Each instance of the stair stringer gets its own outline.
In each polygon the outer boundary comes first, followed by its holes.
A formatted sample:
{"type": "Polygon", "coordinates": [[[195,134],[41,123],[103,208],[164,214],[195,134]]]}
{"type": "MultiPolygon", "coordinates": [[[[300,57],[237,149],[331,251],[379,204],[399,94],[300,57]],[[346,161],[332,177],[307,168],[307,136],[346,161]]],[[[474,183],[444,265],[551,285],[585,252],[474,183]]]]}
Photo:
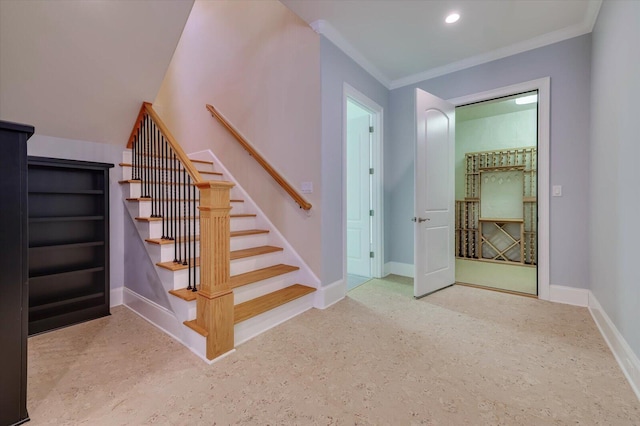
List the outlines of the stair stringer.
{"type": "MultiPolygon", "coordinates": [[[[239,197],[245,200],[245,211],[252,211],[257,214],[256,221],[257,227],[270,230],[270,244],[278,246],[283,248],[283,262],[301,267],[297,274],[301,283],[314,288],[319,289],[321,281],[296,251],[273,223],[269,220],[267,216],[251,197],[243,188],[218,158],[211,150],[204,150],[189,154],[189,158],[198,160],[213,161],[217,170],[223,173],[225,180],[230,181],[237,185],[231,190],[242,196],[239,197]]],[[[315,297],[318,297],[319,292],[315,292],[315,297]]],[[[314,299],[314,306],[317,304],[314,299]]]]}

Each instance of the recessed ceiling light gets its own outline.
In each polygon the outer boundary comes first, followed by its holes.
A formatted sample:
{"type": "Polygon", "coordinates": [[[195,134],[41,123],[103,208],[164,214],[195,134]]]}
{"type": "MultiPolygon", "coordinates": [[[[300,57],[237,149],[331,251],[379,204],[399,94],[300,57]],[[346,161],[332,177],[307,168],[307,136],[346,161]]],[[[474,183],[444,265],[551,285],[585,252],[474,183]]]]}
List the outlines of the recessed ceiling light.
{"type": "Polygon", "coordinates": [[[457,13],[451,13],[446,17],[445,22],[449,24],[457,22],[460,18],[460,15],[457,13]]]}
{"type": "Polygon", "coordinates": [[[533,94],[535,95],[531,95],[518,98],[515,99],[515,103],[519,105],[524,105],[537,102],[537,95],[533,94]]]}

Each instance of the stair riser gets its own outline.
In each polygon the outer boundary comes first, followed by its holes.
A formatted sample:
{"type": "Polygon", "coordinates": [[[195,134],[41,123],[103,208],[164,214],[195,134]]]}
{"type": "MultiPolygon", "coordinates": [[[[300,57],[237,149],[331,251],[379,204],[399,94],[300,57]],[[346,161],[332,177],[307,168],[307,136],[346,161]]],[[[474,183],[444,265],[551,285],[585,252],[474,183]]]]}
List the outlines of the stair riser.
{"type": "Polygon", "coordinates": [[[239,304],[287,287],[296,283],[299,282],[298,271],[294,271],[289,273],[270,278],[236,288],[233,290],[234,294],[234,304],[239,304]]]}
{"type": "MultiPolygon", "coordinates": [[[[188,284],[188,271],[187,269],[176,271],[171,271],[164,268],[157,267],[158,275],[167,291],[172,290],[177,290],[182,288],[186,288],[188,284]]],[[[199,267],[196,267],[196,277],[198,277],[198,283],[200,275],[199,272],[199,267]]]]}
{"type": "Polygon", "coordinates": [[[172,309],[176,316],[177,320],[181,323],[185,321],[191,320],[196,318],[196,301],[187,301],[180,298],[169,295],[169,299],[172,309]]]}
{"type": "MultiPolygon", "coordinates": [[[[141,235],[145,238],[161,238],[163,235],[163,226],[162,221],[136,221],[141,224],[147,227],[138,228],[141,230],[141,235]]],[[[194,221],[192,220],[186,221],[182,220],[177,222],[179,229],[183,232],[185,225],[192,235],[193,231],[194,221]]],[[[199,220],[195,220],[195,235],[199,235],[200,231],[199,220]]],[[[170,227],[169,232],[173,232],[173,224],[169,222],[164,227],[170,227]]]]}
{"type": "MultiPolygon", "coordinates": [[[[167,244],[163,245],[153,244],[147,243],[147,249],[154,263],[163,262],[173,261],[175,257],[175,250],[173,244],[167,244]]],[[[195,256],[192,252],[191,257],[196,257],[200,255],[199,244],[198,242],[195,247],[196,251],[195,256]]],[[[178,248],[182,254],[184,250],[184,244],[178,244],[178,248]]],[[[188,246],[186,250],[189,250],[188,246]]]]}
{"type": "Polygon", "coordinates": [[[260,246],[269,245],[269,234],[254,234],[256,235],[242,236],[232,237],[230,240],[230,250],[232,251],[245,249],[260,246]]]}
{"type": "Polygon", "coordinates": [[[239,214],[252,213],[247,211],[244,204],[246,203],[240,202],[231,202],[231,209],[230,214],[239,214]]]}
{"type": "Polygon", "coordinates": [[[240,259],[232,260],[230,263],[230,275],[235,275],[263,268],[277,264],[282,263],[282,251],[271,253],[240,259]]]}
{"type": "Polygon", "coordinates": [[[314,294],[312,293],[287,303],[255,317],[239,323],[234,326],[235,345],[237,346],[279,324],[300,314],[313,307],[314,294]]]}
{"type": "Polygon", "coordinates": [[[231,231],[234,231],[250,229],[256,229],[256,217],[232,217],[230,221],[230,225],[231,231]]]}
{"type": "MultiPolygon", "coordinates": [[[[129,211],[132,213],[133,217],[151,217],[152,209],[152,205],[151,201],[143,200],[141,201],[127,201],[129,211]]],[[[183,203],[179,203],[178,208],[178,214],[184,215],[184,207],[183,203]]],[[[199,202],[196,202],[196,212],[199,205],[199,202]]]]}

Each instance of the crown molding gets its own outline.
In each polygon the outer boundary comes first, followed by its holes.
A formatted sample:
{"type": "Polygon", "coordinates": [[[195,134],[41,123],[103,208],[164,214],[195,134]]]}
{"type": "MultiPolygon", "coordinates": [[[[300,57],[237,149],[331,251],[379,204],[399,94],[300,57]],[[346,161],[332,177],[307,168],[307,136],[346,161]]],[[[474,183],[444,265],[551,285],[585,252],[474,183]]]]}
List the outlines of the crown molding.
{"type": "Polygon", "coordinates": [[[385,87],[390,90],[391,80],[373,64],[368,60],[331,25],[327,21],[320,19],[309,24],[315,32],[325,37],[335,45],[385,87]]]}
{"type": "Polygon", "coordinates": [[[555,31],[518,43],[458,61],[439,67],[433,68],[423,72],[391,81],[390,89],[394,89],[417,83],[426,80],[486,63],[520,53],[538,48],[589,33],[593,30],[603,0],[590,0],[585,17],[581,23],[555,31]]]}

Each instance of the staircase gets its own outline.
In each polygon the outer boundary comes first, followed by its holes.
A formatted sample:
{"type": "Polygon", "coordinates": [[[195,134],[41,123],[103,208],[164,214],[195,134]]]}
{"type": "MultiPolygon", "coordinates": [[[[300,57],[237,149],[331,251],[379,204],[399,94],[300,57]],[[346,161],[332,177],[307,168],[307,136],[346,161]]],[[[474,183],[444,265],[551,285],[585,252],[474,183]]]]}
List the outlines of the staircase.
{"type": "MultiPolygon", "coordinates": [[[[209,309],[198,301],[199,292],[202,300],[210,298],[206,290],[201,289],[199,281],[202,272],[200,254],[200,200],[197,195],[190,201],[194,207],[189,209],[182,200],[194,185],[188,180],[180,180],[180,173],[171,173],[178,169],[186,175],[186,169],[194,167],[205,182],[232,183],[233,178],[210,151],[201,152],[185,161],[191,165],[185,165],[157,160],[164,155],[162,150],[134,153],[127,149],[123,154],[121,184],[125,204],[142,240],[164,290],[168,292],[172,313],[182,326],[175,337],[203,359],[210,361],[225,354],[228,350],[211,350],[212,344],[208,339],[220,339],[220,335],[228,332],[217,329],[216,323],[201,317],[209,309]],[[167,225],[189,230],[172,239],[165,238],[167,225]],[[165,180],[163,187],[170,190],[149,190],[143,185],[153,185],[158,176],[165,180]],[[178,204],[178,209],[154,209],[154,196],[163,197],[160,206],[178,204]],[[160,168],[155,175],[146,171],[143,178],[134,178],[136,164],[139,169],[160,168]],[[175,258],[187,260],[174,263],[175,258]],[[183,188],[176,191],[171,188],[183,188]],[[171,220],[175,225],[167,224],[171,220]]],[[[314,294],[319,281],[277,230],[241,188],[237,184],[230,189],[229,234],[229,241],[213,242],[214,247],[227,247],[229,279],[224,288],[232,291],[233,299],[232,328],[232,341],[234,347],[314,306],[314,294]]],[[[225,268],[223,262],[221,267],[213,266],[214,274],[225,268]]]]}

